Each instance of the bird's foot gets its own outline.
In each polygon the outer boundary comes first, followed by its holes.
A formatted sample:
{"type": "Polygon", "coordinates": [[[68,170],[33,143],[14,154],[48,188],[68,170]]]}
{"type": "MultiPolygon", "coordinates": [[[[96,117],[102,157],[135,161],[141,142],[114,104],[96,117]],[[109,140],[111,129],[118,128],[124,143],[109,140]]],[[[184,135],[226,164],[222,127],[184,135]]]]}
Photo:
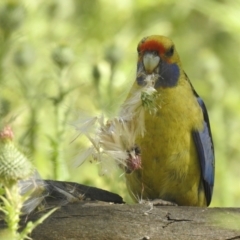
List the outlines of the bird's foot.
{"type": "Polygon", "coordinates": [[[150,208],[150,209],[144,212],[144,215],[147,215],[153,210],[154,206],[179,206],[176,203],[160,199],[156,199],[152,200],[143,200],[139,201],[139,204],[146,204],[151,207],[150,208]]]}
{"type": "Polygon", "coordinates": [[[155,199],[150,201],[153,205],[154,206],[179,206],[175,203],[170,201],[168,201],[161,199],[155,199]]]}

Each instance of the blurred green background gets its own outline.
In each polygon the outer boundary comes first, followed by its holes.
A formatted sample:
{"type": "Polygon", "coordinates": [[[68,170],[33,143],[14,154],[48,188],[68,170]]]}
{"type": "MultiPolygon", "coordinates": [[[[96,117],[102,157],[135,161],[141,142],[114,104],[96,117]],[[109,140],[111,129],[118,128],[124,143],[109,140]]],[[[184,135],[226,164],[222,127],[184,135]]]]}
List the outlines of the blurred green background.
{"type": "Polygon", "coordinates": [[[2,0],[0,4],[0,116],[1,124],[11,124],[15,133],[15,140],[19,146],[33,161],[43,178],[67,180],[97,186],[117,193],[123,196],[126,201],[131,202],[124,183],[124,177],[118,169],[106,176],[99,176],[98,165],[86,162],[77,169],[72,164],[87,145],[86,141],[79,136],[75,128],[83,117],[98,115],[103,112],[107,116],[112,116],[116,113],[135,77],[136,65],[136,46],[144,36],[155,34],[166,35],[173,39],[180,54],[183,66],[199,95],[204,99],[209,111],[216,154],[216,170],[214,194],[211,206],[240,206],[240,56],[240,20],[239,16],[240,0],[184,0],[180,1],[168,0],[155,1],[133,0],[110,1],[106,0],[34,0],[11,1],[2,0]]]}

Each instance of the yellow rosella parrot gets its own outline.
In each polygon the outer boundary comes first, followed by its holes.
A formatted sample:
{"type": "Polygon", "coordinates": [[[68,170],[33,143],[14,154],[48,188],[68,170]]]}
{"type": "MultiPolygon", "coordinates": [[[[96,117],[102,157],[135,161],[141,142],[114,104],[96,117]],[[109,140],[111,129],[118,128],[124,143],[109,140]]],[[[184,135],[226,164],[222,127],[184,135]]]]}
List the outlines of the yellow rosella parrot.
{"type": "Polygon", "coordinates": [[[144,122],[145,130],[143,135],[139,134],[135,141],[135,155],[139,157],[141,161],[141,167],[137,167],[133,170],[126,170],[126,182],[130,195],[136,200],[140,199],[153,200],[158,199],[184,206],[207,206],[211,203],[214,181],[214,150],[209,121],[207,110],[203,101],[198,95],[194,89],[182,67],[179,56],[173,42],[168,38],[163,36],[153,35],[142,39],[137,48],[138,54],[137,73],[136,80],[127,99],[131,98],[131,94],[137,91],[146,85],[146,80],[148,76],[153,76],[154,82],[154,87],[157,91],[156,106],[156,110],[154,114],[145,110],[144,122]]]}

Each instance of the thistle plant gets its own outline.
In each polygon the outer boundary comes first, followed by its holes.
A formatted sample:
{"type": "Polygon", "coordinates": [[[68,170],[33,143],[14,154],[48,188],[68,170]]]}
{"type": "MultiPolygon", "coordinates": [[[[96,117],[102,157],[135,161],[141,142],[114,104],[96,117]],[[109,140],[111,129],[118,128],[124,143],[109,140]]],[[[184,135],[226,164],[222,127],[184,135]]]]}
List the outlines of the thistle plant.
{"type": "MultiPolygon", "coordinates": [[[[0,4],[0,46],[1,44],[0,53],[0,61],[1,63],[5,62],[5,58],[11,46],[12,42],[11,37],[16,30],[23,24],[25,16],[25,10],[23,6],[19,1],[15,0],[6,0],[6,1],[0,4]]],[[[3,64],[1,64],[0,67],[0,84],[3,80],[4,72],[3,64]]]]}
{"type": "Polygon", "coordinates": [[[5,221],[8,227],[8,228],[1,232],[0,233],[0,238],[2,239],[17,240],[30,239],[28,236],[29,233],[55,210],[55,209],[49,212],[34,223],[29,222],[22,232],[18,232],[19,227],[20,217],[22,213],[22,209],[25,201],[29,198],[30,194],[29,192],[24,195],[21,195],[19,181],[28,179],[33,175],[35,170],[33,166],[26,156],[19,151],[15,146],[13,142],[13,133],[10,127],[6,126],[0,133],[0,198],[1,200],[0,209],[5,215],[5,221]]]}
{"type": "Polygon", "coordinates": [[[74,54],[71,48],[67,46],[67,45],[63,43],[58,45],[52,52],[51,58],[53,62],[57,68],[56,74],[57,72],[56,86],[57,92],[56,96],[50,98],[53,104],[54,109],[55,127],[55,137],[50,139],[53,150],[53,155],[52,153],[51,159],[53,163],[54,173],[54,179],[65,179],[69,177],[67,165],[65,161],[63,150],[63,146],[64,138],[66,131],[67,122],[69,114],[69,109],[65,110],[64,103],[67,95],[74,90],[76,86],[68,88],[66,87],[67,79],[67,72],[68,68],[72,63],[74,59],[74,54]]]}
{"type": "Polygon", "coordinates": [[[112,168],[114,163],[116,164],[129,173],[137,169],[141,168],[141,154],[139,149],[136,144],[136,139],[144,135],[145,133],[145,113],[155,114],[157,109],[156,100],[159,95],[154,87],[156,78],[155,74],[150,76],[146,76],[145,80],[145,84],[142,88],[135,91],[121,107],[120,111],[118,116],[108,120],[105,120],[104,116],[90,118],[82,121],[78,122],[76,127],[78,131],[88,139],[91,146],[81,154],[77,160],[77,165],[81,165],[88,158],[92,159],[100,163],[101,168],[101,173],[104,174],[109,173],[112,168]]]}

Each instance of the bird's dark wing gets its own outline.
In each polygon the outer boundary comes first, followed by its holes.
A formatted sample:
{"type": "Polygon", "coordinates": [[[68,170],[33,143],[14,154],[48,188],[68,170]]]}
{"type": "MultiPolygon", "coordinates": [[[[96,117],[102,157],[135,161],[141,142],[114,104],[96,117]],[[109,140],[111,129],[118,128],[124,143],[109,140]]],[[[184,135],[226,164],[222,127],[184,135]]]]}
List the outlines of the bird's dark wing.
{"type": "Polygon", "coordinates": [[[203,182],[207,204],[208,206],[211,202],[212,196],[214,183],[215,161],[214,152],[214,148],[211,131],[209,119],[206,107],[203,101],[196,92],[190,82],[186,74],[186,77],[192,87],[192,89],[201,108],[203,113],[204,121],[204,127],[202,131],[193,131],[193,137],[196,147],[198,156],[200,163],[203,182]]]}

